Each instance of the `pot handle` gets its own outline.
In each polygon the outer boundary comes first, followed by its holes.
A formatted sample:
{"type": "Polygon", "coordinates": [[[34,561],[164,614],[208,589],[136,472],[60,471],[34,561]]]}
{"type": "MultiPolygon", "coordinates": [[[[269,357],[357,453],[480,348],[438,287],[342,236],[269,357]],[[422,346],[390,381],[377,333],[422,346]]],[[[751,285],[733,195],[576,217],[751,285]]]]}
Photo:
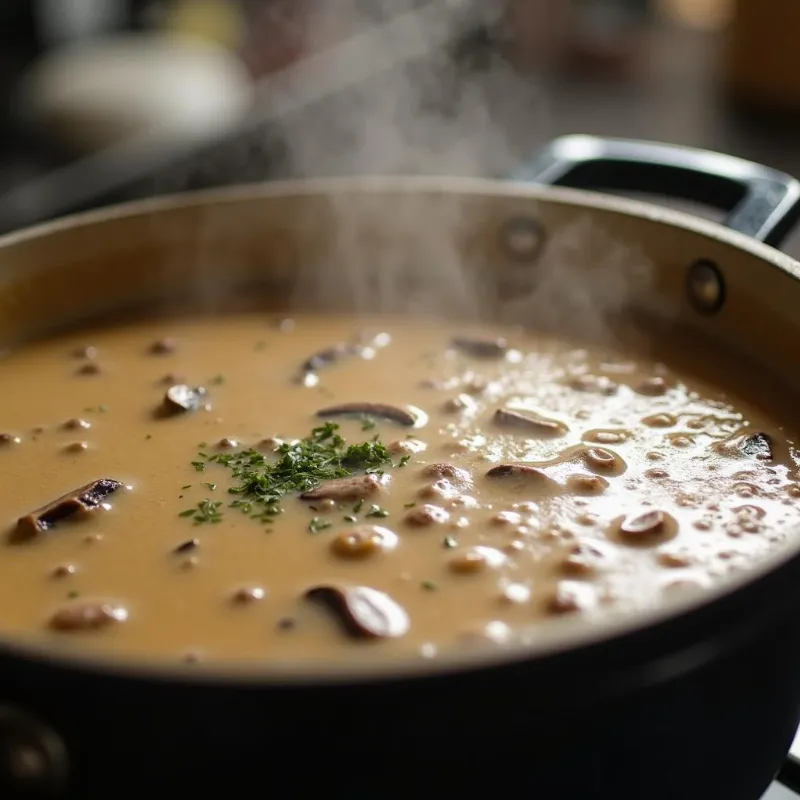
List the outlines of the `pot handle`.
{"type": "Polygon", "coordinates": [[[777,248],[800,217],[800,182],[787,174],[737,157],[687,147],[644,141],[571,135],[557,138],[543,149],[514,176],[518,180],[575,188],[656,193],[701,203],[728,211],[724,224],[731,229],[777,248]]]}

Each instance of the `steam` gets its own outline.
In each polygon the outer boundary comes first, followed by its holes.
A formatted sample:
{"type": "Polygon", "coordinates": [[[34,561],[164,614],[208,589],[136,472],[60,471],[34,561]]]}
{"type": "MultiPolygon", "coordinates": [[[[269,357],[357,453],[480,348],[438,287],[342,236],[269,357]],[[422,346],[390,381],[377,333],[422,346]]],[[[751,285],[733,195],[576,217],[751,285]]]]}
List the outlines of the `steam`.
{"type": "MultiPolygon", "coordinates": [[[[311,56],[266,82],[258,99],[283,144],[284,172],[294,177],[427,175],[431,176],[508,177],[552,135],[547,104],[535,79],[514,69],[501,52],[475,34],[498,3],[406,0],[344,0],[326,5],[330,13],[303,34],[307,42],[329,41],[332,27],[359,32],[341,44],[311,56]]],[[[508,298],[500,297],[494,280],[509,264],[486,264],[486,249],[464,247],[475,229],[492,236],[474,202],[460,202],[446,191],[404,192],[375,180],[371,191],[332,192],[323,203],[308,203],[307,218],[291,220],[307,240],[325,240],[324,247],[311,248],[317,255],[295,267],[293,304],[296,308],[343,309],[363,314],[385,312],[480,319],[501,300],[502,319],[562,330],[566,328],[598,340],[609,336],[608,319],[626,306],[632,294],[646,289],[653,269],[641,253],[619,243],[585,218],[550,235],[544,254],[508,298]]],[[[232,274],[206,255],[204,241],[197,242],[197,292],[217,303],[226,290],[219,284],[232,274]]],[[[215,239],[220,232],[212,214],[202,239],[215,239]]],[[[252,142],[237,156],[238,160],[259,158],[252,142]]]]}

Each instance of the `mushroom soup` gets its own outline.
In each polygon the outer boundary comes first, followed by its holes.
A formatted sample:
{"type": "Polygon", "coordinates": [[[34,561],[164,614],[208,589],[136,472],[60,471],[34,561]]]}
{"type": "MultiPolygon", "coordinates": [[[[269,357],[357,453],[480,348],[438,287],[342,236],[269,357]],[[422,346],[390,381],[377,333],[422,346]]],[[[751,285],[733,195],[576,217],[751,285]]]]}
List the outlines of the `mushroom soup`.
{"type": "Polygon", "coordinates": [[[544,626],[567,618],[600,624],[608,615],[656,606],[683,587],[711,585],[777,547],[799,522],[796,456],[779,388],[692,340],[645,357],[498,326],[469,327],[391,317],[300,315],[290,320],[248,313],[120,325],[29,344],[1,360],[0,512],[8,527],[0,558],[0,633],[58,646],[146,659],[275,662],[431,657],[463,647],[535,639],[544,626]]]}

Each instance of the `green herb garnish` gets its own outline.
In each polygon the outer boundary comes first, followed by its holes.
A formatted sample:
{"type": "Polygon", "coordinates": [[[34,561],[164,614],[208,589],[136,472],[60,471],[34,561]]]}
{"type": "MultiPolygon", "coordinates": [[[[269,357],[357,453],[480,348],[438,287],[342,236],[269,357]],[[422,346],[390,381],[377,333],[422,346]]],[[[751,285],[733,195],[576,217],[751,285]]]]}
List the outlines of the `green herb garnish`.
{"type": "Polygon", "coordinates": [[[366,431],[374,429],[376,425],[376,422],[374,418],[366,415],[362,419],[362,431],[366,431]]]}
{"type": "MultiPolygon", "coordinates": [[[[377,437],[370,441],[348,445],[338,431],[340,427],[332,422],[313,429],[309,437],[290,443],[284,443],[267,455],[252,448],[231,453],[199,454],[203,460],[191,462],[197,471],[202,471],[210,464],[216,464],[230,469],[236,482],[227,491],[237,497],[228,505],[265,522],[284,511],[279,505],[284,496],[308,491],[329,480],[347,477],[357,472],[382,473],[381,466],[391,465],[390,453],[377,437]]],[[[312,521],[313,533],[329,526],[312,521]]],[[[363,505],[362,500],[353,507],[353,513],[357,514],[363,505]]],[[[373,516],[385,516],[389,514],[374,506],[377,511],[373,516]]],[[[211,488],[217,484],[203,484],[211,488]]]]}
{"type": "Polygon", "coordinates": [[[452,537],[446,536],[443,541],[443,545],[445,549],[452,549],[457,547],[457,541],[452,537]]]}
{"type": "Polygon", "coordinates": [[[353,523],[357,522],[357,517],[353,515],[345,515],[343,518],[344,521],[353,523]]]}
{"type": "Polygon", "coordinates": [[[397,465],[399,467],[403,467],[407,464],[411,457],[410,455],[406,455],[402,456],[397,465]]]}
{"type": "Polygon", "coordinates": [[[308,529],[310,533],[315,534],[332,526],[332,522],[320,517],[315,517],[309,522],[308,529]]]}
{"type": "Polygon", "coordinates": [[[203,482],[202,485],[206,487],[211,491],[217,490],[216,489],[218,484],[209,482],[203,482]]]}
{"type": "Polygon", "coordinates": [[[221,511],[222,501],[213,501],[208,498],[198,503],[194,518],[194,524],[213,523],[217,523],[221,521],[221,511]]]}
{"type": "Polygon", "coordinates": [[[220,374],[210,379],[209,383],[213,385],[222,385],[225,381],[225,376],[220,374]]]}
{"type": "Polygon", "coordinates": [[[194,515],[196,510],[195,508],[191,508],[183,511],[179,513],[180,518],[181,517],[189,517],[194,515]]]}
{"type": "Polygon", "coordinates": [[[372,505],[370,509],[366,514],[367,517],[384,518],[389,516],[389,511],[380,507],[376,505],[372,505]]]}
{"type": "Polygon", "coordinates": [[[434,591],[438,588],[438,584],[436,582],[429,580],[425,580],[421,582],[421,588],[427,591],[434,591]]]}
{"type": "Polygon", "coordinates": [[[412,508],[416,506],[416,502],[415,501],[411,501],[404,504],[404,507],[407,508],[412,508]]]}

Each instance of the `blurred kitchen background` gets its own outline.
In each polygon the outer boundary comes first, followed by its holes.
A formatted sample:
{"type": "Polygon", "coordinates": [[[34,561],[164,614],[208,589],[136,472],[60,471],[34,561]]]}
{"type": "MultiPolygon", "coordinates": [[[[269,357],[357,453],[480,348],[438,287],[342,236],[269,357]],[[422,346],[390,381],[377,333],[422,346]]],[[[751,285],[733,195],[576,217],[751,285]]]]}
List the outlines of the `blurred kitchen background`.
{"type": "MultiPolygon", "coordinates": [[[[366,172],[429,172],[508,176],[546,139],[568,131],[646,138],[721,150],[800,175],[800,2],[794,0],[337,0],[1,0],[0,5],[0,231],[115,201],[182,190],[294,176],[366,172]]],[[[788,248],[800,257],[800,236],[788,248]]]]}

